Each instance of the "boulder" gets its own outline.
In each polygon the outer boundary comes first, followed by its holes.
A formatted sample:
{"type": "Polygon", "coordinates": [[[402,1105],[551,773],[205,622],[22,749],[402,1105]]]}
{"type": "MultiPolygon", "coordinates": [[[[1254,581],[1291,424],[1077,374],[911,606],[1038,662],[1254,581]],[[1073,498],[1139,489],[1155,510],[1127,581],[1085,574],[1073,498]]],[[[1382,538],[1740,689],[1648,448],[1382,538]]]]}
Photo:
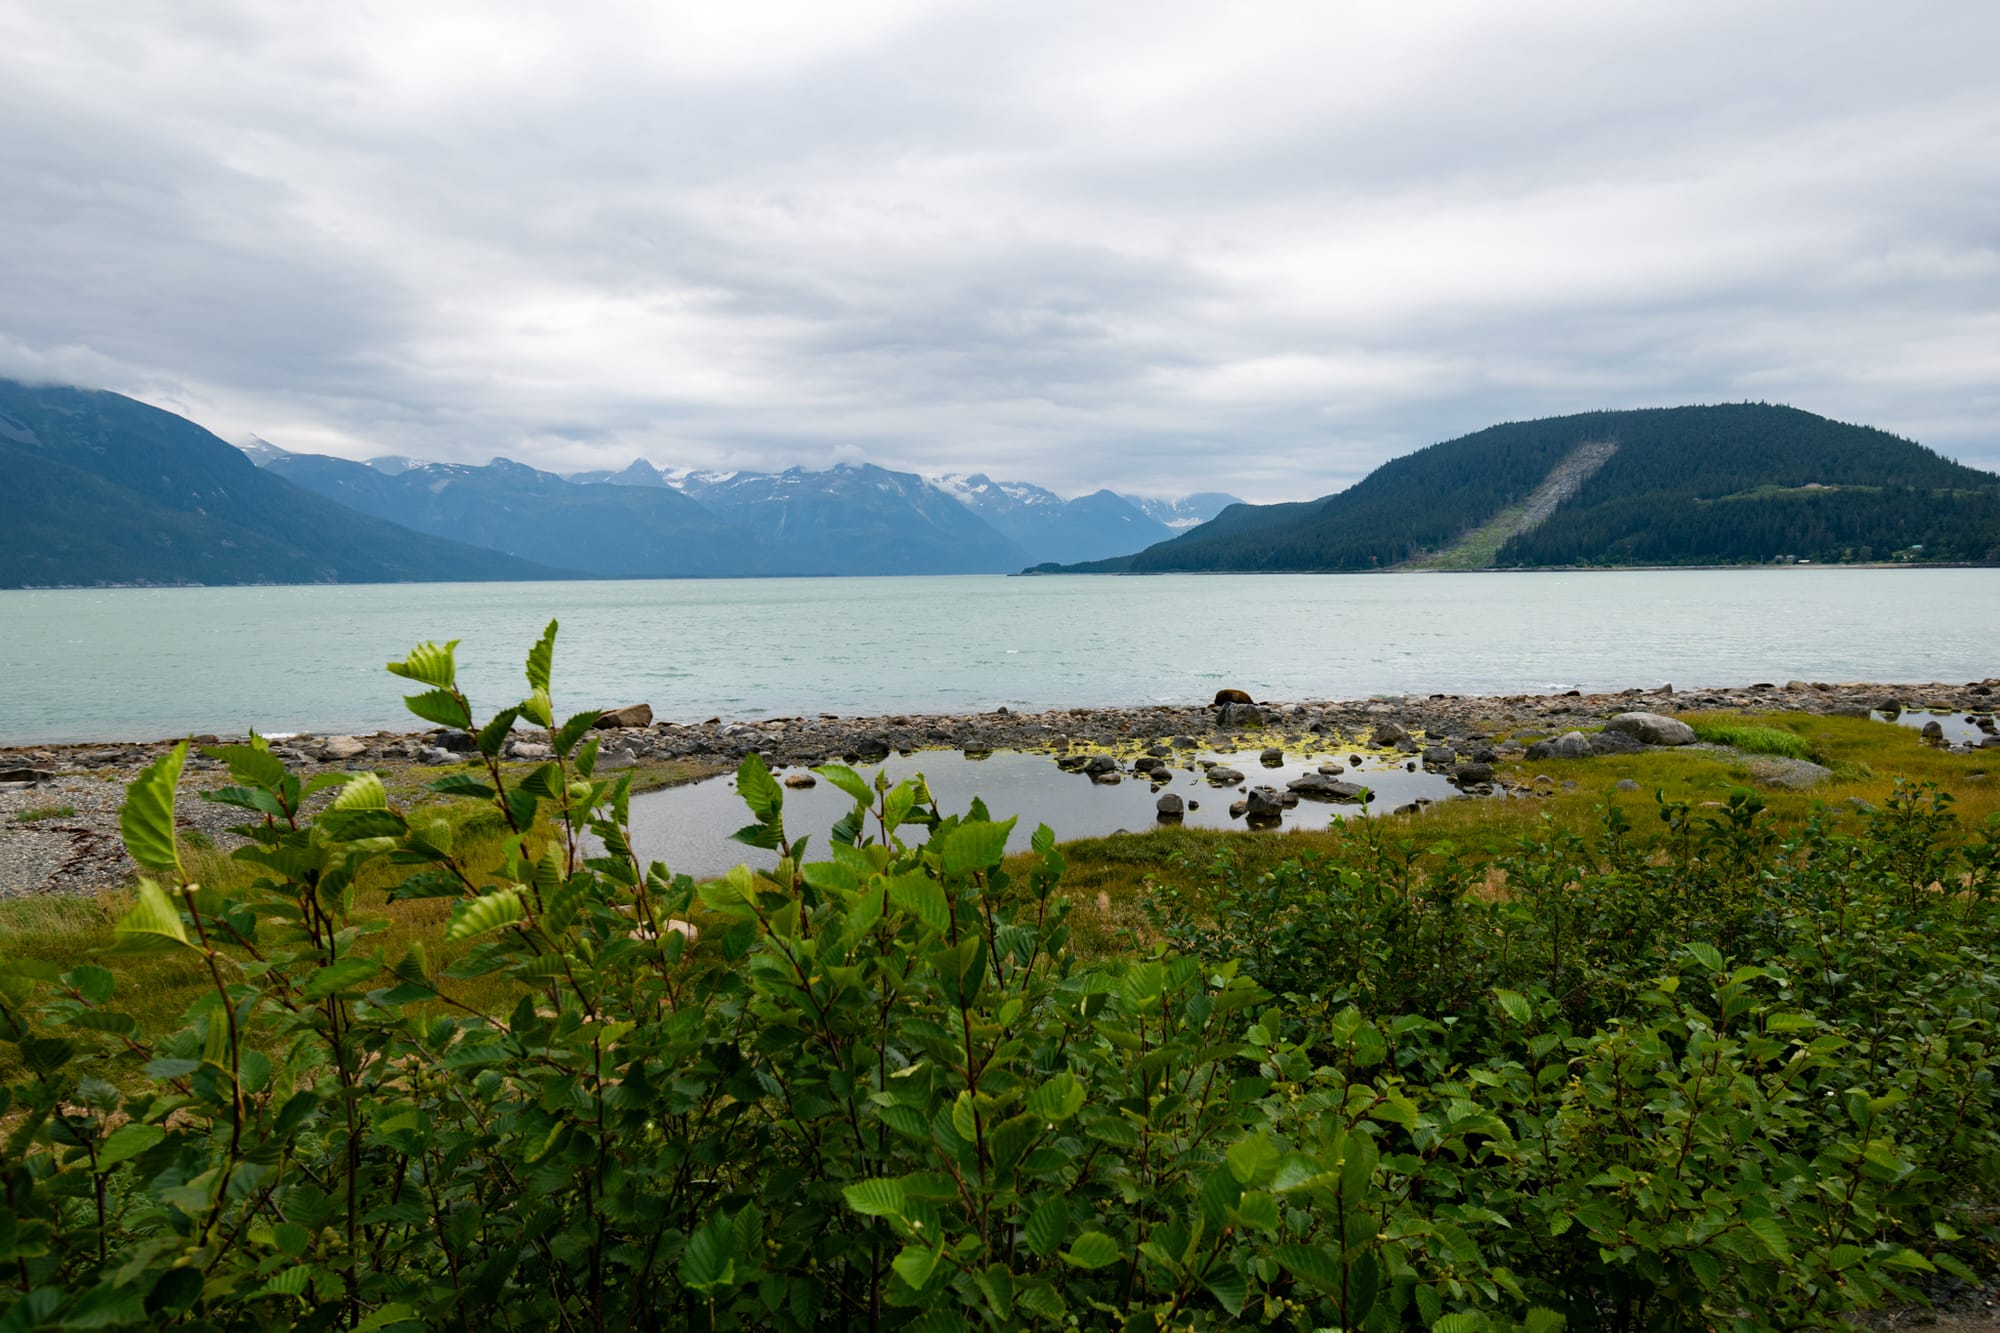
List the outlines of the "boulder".
{"type": "Polygon", "coordinates": [[[650,705],[642,703],[603,711],[593,725],[599,729],[641,728],[650,726],[653,721],[653,713],[650,705]]]}
{"type": "Polygon", "coordinates": [[[1613,790],[1623,792],[1635,792],[1641,790],[1639,783],[1629,778],[1624,778],[1613,784],[1613,790]]]}
{"type": "Polygon", "coordinates": [[[320,757],[323,761],[336,762],[348,760],[358,757],[367,750],[366,744],[352,736],[341,735],[327,738],[320,748],[320,757]]]}
{"type": "Polygon", "coordinates": [[[783,783],[787,788],[798,789],[809,789],[817,786],[817,778],[813,773],[801,771],[787,774],[783,779],[783,783]]]}
{"type": "Polygon", "coordinates": [[[1230,728],[1252,728],[1264,726],[1266,721],[1264,712],[1252,703],[1229,703],[1221,706],[1217,711],[1217,722],[1219,726],[1230,728]]]}
{"type": "Polygon", "coordinates": [[[1791,791],[1806,790],[1833,777],[1830,769],[1809,761],[1797,759],[1759,757],[1751,762],[1750,771],[1753,780],[1762,786],[1791,791]]]}
{"type": "Polygon", "coordinates": [[[1605,731],[1587,736],[1591,755],[1597,756],[1638,753],[1646,749],[1646,745],[1628,733],[1605,731]]]}
{"type": "Polygon", "coordinates": [[[527,761],[543,761],[552,757],[554,751],[550,745],[522,740],[516,740],[509,745],[507,753],[513,759],[527,761]]]}
{"type": "Polygon", "coordinates": [[[1454,781],[1463,786],[1491,783],[1494,779],[1494,767],[1489,763],[1475,761],[1458,765],[1454,771],[1454,781]]]}
{"type": "Polygon", "coordinates": [[[54,779],[55,774],[52,770],[26,766],[0,768],[0,783],[29,785],[54,779]]]}
{"type": "Polygon", "coordinates": [[[1183,818],[1185,803],[1180,795],[1173,793],[1165,793],[1156,800],[1157,819],[1163,822],[1178,822],[1183,818]]]}
{"type": "Polygon", "coordinates": [[[1100,785],[1119,785],[1122,781],[1122,774],[1114,769],[1109,771],[1091,773],[1090,777],[1093,782],[1100,785]]]}
{"type": "Polygon", "coordinates": [[[1529,746],[1526,752],[1526,758],[1531,761],[1547,758],[1571,759],[1592,757],[1591,741],[1578,731],[1570,731],[1555,739],[1539,741],[1529,746]]]}
{"type": "Polygon", "coordinates": [[[1218,787],[1239,785],[1246,780],[1244,774],[1234,768],[1218,765],[1207,772],[1206,779],[1210,784],[1218,787]]]}
{"type": "Polygon", "coordinates": [[[1370,797],[1370,788],[1341,780],[1322,773],[1306,774],[1287,784],[1289,791],[1304,798],[1342,803],[1359,803],[1370,797]]]}
{"type": "Polygon", "coordinates": [[[1098,778],[1108,774],[1115,774],[1118,768],[1117,761],[1109,755],[1096,755],[1090,757],[1083,766],[1083,771],[1094,778],[1098,778]]]}
{"type": "Polygon", "coordinates": [[[1395,745],[1409,738],[1409,731],[1399,723],[1388,721],[1376,726],[1372,735],[1372,743],[1378,746],[1388,746],[1395,745]]]}
{"type": "Polygon", "coordinates": [[[1435,745],[1424,749],[1421,756],[1422,763],[1427,767],[1448,767],[1456,761],[1456,752],[1451,746],[1435,745]]]}
{"type": "Polygon", "coordinates": [[[1604,731],[1625,734],[1647,745],[1660,746],[1676,746],[1694,743],[1697,738],[1692,728],[1685,722],[1660,714],[1648,712],[1628,712],[1616,715],[1605,723],[1604,731]]]}
{"type": "Polygon", "coordinates": [[[888,738],[878,733],[857,738],[854,743],[855,753],[864,759],[879,760],[887,757],[892,747],[888,738]]]}
{"type": "Polygon", "coordinates": [[[1263,820],[1276,821],[1282,817],[1284,806],[1279,793],[1271,787],[1260,786],[1248,790],[1245,795],[1246,807],[1245,816],[1253,822],[1263,820]]]}
{"type": "Polygon", "coordinates": [[[473,753],[477,748],[476,738],[466,731],[452,729],[443,731],[437,739],[438,747],[461,754],[473,753]]]}
{"type": "Polygon", "coordinates": [[[1924,721],[1920,731],[1921,738],[1925,741],[1941,745],[1945,737],[1941,723],[1934,719],[1924,721]]]}
{"type": "Polygon", "coordinates": [[[1284,762],[1284,753],[1281,748],[1271,747],[1263,750],[1260,754],[1260,765],[1267,767],[1281,767],[1284,762]]]}

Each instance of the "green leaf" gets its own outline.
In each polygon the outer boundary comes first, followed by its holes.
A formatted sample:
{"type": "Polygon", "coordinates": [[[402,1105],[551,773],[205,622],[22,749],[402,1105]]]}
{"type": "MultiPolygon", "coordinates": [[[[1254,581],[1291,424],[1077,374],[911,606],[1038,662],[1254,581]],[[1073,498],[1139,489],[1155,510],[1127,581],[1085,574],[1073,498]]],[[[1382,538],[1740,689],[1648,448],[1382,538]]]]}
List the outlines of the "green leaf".
{"type": "Polygon", "coordinates": [[[106,1137],[98,1152],[97,1163],[99,1171],[104,1171],[151,1148],[165,1139],[166,1131],[158,1125],[135,1123],[122,1125],[106,1137]]]}
{"type": "Polygon", "coordinates": [[[1240,1315],[1247,1300],[1249,1289],[1246,1275],[1238,1268],[1218,1266],[1206,1276],[1204,1285],[1228,1314],[1233,1318],[1240,1315]]]}
{"type": "Polygon", "coordinates": [[[389,804],[386,790],[379,776],[372,772],[361,772],[347,781],[331,803],[330,808],[343,811],[386,810],[389,804]]]}
{"type": "Polygon", "coordinates": [[[1283,1268],[1297,1277],[1325,1291],[1333,1292],[1341,1290],[1343,1282],[1343,1268],[1335,1258],[1319,1247],[1299,1244],[1289,1244],[1276,1247],[1270,1255],[1283,1268]]]}
{"type": "Polygon", "coordinates": [[[1008,839],[1017,820],[1012,818],[1002,822],[968,821],[960,824],[941,839],[938,849],[946,876],[956,876],[990,869],[999,865],[1004,856],[1008,839]]]}
{"type": "Polygon", "coordinates": [[[691,1235],[680,1257],[678,1269],[683,1284],[706,1297],[735,1283],[735,1264],[729,1248],[730,1232],[718,1219],[691,1235]]]}
{"type": "Polygon", "coordinates": [[[476,899],[459,904],[454,908],[443,936],[449,942],[456,942],[495,930],[524,919],[526,914],[521,891],[518,886],[507,886],[489,892],[476,899]]]}
{"type": "Polygon", "coordinates": [[[1686,944],[1686,951],[1709,972],[1720,974],[1724,968],[1724,961],[1722,955],[1713,945],[1701,942],[1686,944]]]}
{"type": "Polygon", "coordinates": [[[892,1266],[897,1275],[913,1289],[920,1290],[928,1283],[935,1270],[943,1249],[944,1242],[941,1237],[938,1249],[934,1251],[923,1245],[907,1245],[893,1261],[892,1266]]]}
{"type": "Polygon", "coordinates": [[[126,799],[120,811],[119,824],[125,847],[135,862],[144,869],[184,879],[175,836],[174,803],[177,784],[187,752],[185,740],[145,768],[126,788],[126,799]]]}
{"type": "Polygon", "coordinates": [[[1029,1094],[1026,1105],[1029,1114],[1040,1120],[1050,1123],[1060,1123],[1074,1116],[1081,1108],[1086,1098],[1086,1093],[1083,1083],[1068,1071],[1052,1077],[1029,1094]]]}
{"type": "Polygon", "coordinates": [[[452,773],[443,776],[428,784],[429,790],[443,794],[488,799],[493,798],[498,794],[492,786],[466,773],[452,773]]]}
{"type": "Polygon", "coordinates": [[[1788,1242],[1784,1228],[1776,1219],[1767,1217],[1745,1219],[1744,1226],[1776,1260],[1787,1261],[1791,1258],[1788,1242]]]}
{"type": "Polygon", "coordinates": [[[602,715],[601,711],[592,710],[571,716],[554,737],[553,748],[558,755],[567,757],[575,746],[592,728],[602,715]]]}
{"type": "Polygon", "coordinates": [[[1069,1212],[1066,1200],[1060,1194],[1052,1194],[1039,1204],[1025,1227],[1025,1239],[1030,1249],[1038,1256],[1045,1259],[1055,1254],[1067,1232],[1069,1212]]]}
{"type": "Polygon", "coordinates": [[[476,744],[480,753],[489,757],[497,757],[520,713],[520,709],[511,707],[500,711],[477,733],[476,744]]]}
{"type": "Polygon", "coordinates": [[[462,730],[470,730],[471,718],[463,700],[449,689],[436,689],[421,694],[406,696],[404,701],[409,711],[421,718],[446,727],[462,730]]]}
{"type": "Polygon", "coordinates": [[[761,757],[753,751],[743,756],[736,775],[736,787],[739,794],[759,822],[769,823],[781,812],[784,790],[773,778],[761,757]]]}
{"type": "Polygon", "coordinates": [[[1117,1242],[1109,1235],[1100,1231],[1090,1230],[1081,1233],[1061,1257],[1072,1266],[1087,1269],[1094,1269],[1106,1266],[1121,1259],[1122,1251],[1117,1242]]]}
{"type": "Polygon", "coordinates": [[[94,1005],[104,1004],[113,998],[116,988],[115,975],[109,970],[95,965],[83,964],[72,969],[65,978],[82,996],[85,1001],[94,1005]]]}
{"type": "Polygon", "coordinates": [[[865,1216],[902,1218],[907,1206],[907,1200],[901,1180],[879,1178],[858,1182],[843,1189],[843,1196],[850,1209],[865,1216]]]}
{"type": "Polygon", "coordinates": [[[340,959],[315,971],[302,989],[302,997],[309,1001],[316,1001],[339,992],[354,989],[358,984],[373,979],[381,972],[380,959],[348,957],[340,959]]]}
{"type": "Polygon", "coordinates": [[[449,689],[455,682],[454,651],[459,641],[453,640],[441,646],[427,641],[414,647],[404,660],[386,663],[387,670],[396,675],[442,689],[449,689]]]}
{"type": "Polygon", "coordinates": [[[1279,1150],[1263,1132],[1259,1131],[1238,1140],[1229,1146],[1225,1154],[1229,1169],[1238,1182],[1247,1187],[1261,1186],[1271,1181],[1276,1172],[1280,1156],[1279,1150]]]}
{"type": "Polygon", "coordinates": [[[155,881],[141,877],[137,888],[135,904],[118,921],[115,928],[120,945],[138,949],[180,946],[192,947],[180,912],[165,890],[155,881]]]}
{"type": "Polygon", "coordinates": [[[532,690],[547,692],[551,689],[551,678],[554,644],[558,628],[557,619],[551,619],[540,638],[528,653],[525,666],[526,678],[532,690]]]}
{"type": "Polygon", "coordinates": [[[1459,1312],[1445,1315],[1432,1324],[1431,1333],[1480,1333],[1486,1326],[1486,1321],[1483,1316],[1472,1312],[1459,1312]]]}
{"type": "Polygon", "coordinates": [[[1495,999],[1508,1016],[1514,1021],[1521,1024],[1528,1023],[1532,1015],[1531,1007],[1527,999],[1519,993],[1509,989],[1496,989],[1494,993],[1495,999]]]}
{"type": "Polygon", "coordinates": [[[1566,1323],[1566,1318],[1561,1314],[1543,1307],[1532,1307],[1527,1313],[1524,1319],[1525,1333],[1559,1333],[1566,1323]]]}
{"type": "Polygon", "coordinates": [[[372,1333],[396,1325],[418,1323],[418,1316],[414,1307],[398,1302],[391,1302],[382,1306],[355,1326],[349,1333],[372,1333]]]}
{"type": "Polygon", "coordinates": [[[811,771],[854,799],[858,803],[865,806],[872,803],[872,795],[866,782],[851,768],[843,764],[829,763],[815,768],[811,771]]]}
{"type": "Polygon", "coordinates": [[[934,932],[943,933],[950,927],[950,913],[943,888],[936,881],[921,873],[913,873],[892,878],[887,885],[891,903],[897,909],[919,919],[934,932]]]}

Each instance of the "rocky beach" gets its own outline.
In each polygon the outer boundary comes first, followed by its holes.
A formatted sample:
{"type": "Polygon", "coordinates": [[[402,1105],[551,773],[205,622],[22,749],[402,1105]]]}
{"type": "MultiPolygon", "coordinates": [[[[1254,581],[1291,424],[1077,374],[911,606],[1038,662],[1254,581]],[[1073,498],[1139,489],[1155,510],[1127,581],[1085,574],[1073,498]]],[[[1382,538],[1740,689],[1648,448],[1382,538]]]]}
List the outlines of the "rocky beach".
{"type": "MultiPolygon", "coordinates": [[[[646,704],[617,706],[602,719],[600,770],[634,769],[655,783],[723,772],[754,750],[777,771],[926,750],[1017,751],[1109,757],[1098,778],[1135,777],[1176,750],[1362,746],[1403,751],[1411,763],[1447,773],[1465,790],[1507,788],[1506,766],[1548,758],[1582,758],[1692,740],[1653,720],[1691,711],[1798,712],[1859,717],[1919,712],[1927,717],[1926,740],[1958,749],[2000,748],[1992,718],[2000,677],[1959,683],[1772,682],[1709,689],[1635,688],[1605,694],[1385,696],[1356,700],[1256,700],[1198,704],[852,717],[826,715],[656,723],[646,704]]],[[[116,818],[126,782],[176,741],[0,747],[0,899],[45,894],[90,894],[123,884],[133,871],[120,845],[116,818]]],[[[421,770],[464,763],[472,747],[470,736],[436,729],[427,732],[273,736],[273,752],[303,773],[367,769],[421,777],[421,770]]],[[[223,784],[223,766],[198,754],[199,746],[243,739],[198,735],[184,778],[178,820],[195,838],[226,846],[241,812],[199,800],[194,791],[223,784]]],[[[1772,786],[1809,787],[1819,776],[1806,761],[1765,759],[1757,779],[1772,786]]],[[[546,735],[519,729],[507,745],[506,759],[529,764],[549,757],[546,735]]],[[[1511,789],[1529,795],[1550,785],[1530,775],[1511,789]]]]}

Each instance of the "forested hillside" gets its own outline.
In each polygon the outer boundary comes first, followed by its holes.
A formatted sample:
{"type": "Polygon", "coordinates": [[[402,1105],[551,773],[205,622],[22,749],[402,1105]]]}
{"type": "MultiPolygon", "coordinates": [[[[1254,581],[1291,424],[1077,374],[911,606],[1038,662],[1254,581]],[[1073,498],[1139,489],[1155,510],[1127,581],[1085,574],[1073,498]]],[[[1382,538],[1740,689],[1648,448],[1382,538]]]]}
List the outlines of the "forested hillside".
{"type": "Polygon", "coordinates": [[[1615,445],[1607,460],[1541,523],[1498,546],[1492,565],[1763,562],[1786,555],[1817,560],[1909,559],[1979,560],[2000,558],[2000,478],[1950,461],[1907,439],[1776,405],[1737,404],[1581,414],[1497,426],[1392,460],[1346,491],[1306,504],[1231,507],[1212,523],[1123,559],[1069,567],[1081,572],[1384,570],[1446,549],[1528,498],[1556,466],[1590,443],[1615,445]]]}

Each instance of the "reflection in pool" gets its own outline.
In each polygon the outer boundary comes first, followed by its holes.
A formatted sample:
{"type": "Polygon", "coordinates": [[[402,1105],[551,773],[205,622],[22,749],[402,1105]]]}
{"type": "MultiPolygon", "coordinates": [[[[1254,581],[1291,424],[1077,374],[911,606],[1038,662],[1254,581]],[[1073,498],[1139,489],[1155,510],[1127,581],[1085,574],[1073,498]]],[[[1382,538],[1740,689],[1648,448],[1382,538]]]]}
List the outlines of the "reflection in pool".
{"type": "Polygon", "coordinates": [[[1904,710],[1893,719],[1878,711],[1871,712],[1871,717],[1921,731],[1927,723],[1937,722],[1946,745],[1968,749],[1981,748],[1992,735],[1979,724],[1982,720],[1992,726],[1993,713],[1969,713],[1935,712],[1920,708],[1904,710]]]}
{"type": "MultiPolygon", "coordinates": [[[[1157,799],[1170,791],[1192,805],[1181,821],[1188,826],[1243,829],[1245,821],[1229,817],[1229,806],[1251,787],[1270,786],[1284,792],[1287,783],[1332,764],[1347,764],[1351,752],[1307,754],[1287,750],[1282,765],[1265,765],[1255,750],[1240,753],[1178,752],[1166,760],[1168,781],[1158,786],[1127,771],[1119,785],[1104,785],[1081,773],[1060,771],[1051,755],[1002,750],[977,760],[956,751],[923,751],[854,767],[870,781],[885,767],[892,781],[923,774],[943,813],[964,813],[974,796],[982,798],[995,818],[1020,817],[1009,844],[1012,851],[1025,851],[1036,825],[1047,822],[1060,841],[1155,827],[1157,799]],[[1208,759],[1242,772],[1245,781],[1232,787],[1211,786],[1199,766],[1208,759]]],[[[773,865],[775,855],[731,841],[728,835],[752,821],[729,775],[633,797],[631,808],[633,841],[642,864],[658,858],[675,872],[712,877],[737,864],[773,865]]],[[[1445,774],[1406,770],[1407,756],[1372,754],[1345,768],[1346,780],[1370,788],[1375,797],[1366,810],[1383,814],[1411,801],[1453,799],[1463,795],[1445,774]]],[[[785,822],[788,836],[812,836],[808,859],[821,859],[828,831],[853,802],[823,780],[814,788],[785,790],[785,822]]],[[[1303,800],[1283,813],[1280,829],[1324,828],[1334,819],[1363,815],[1362,805],[1303,800]]],[[[905,837],[921,841],[923,829],[912,829],[905,837]]]]}

